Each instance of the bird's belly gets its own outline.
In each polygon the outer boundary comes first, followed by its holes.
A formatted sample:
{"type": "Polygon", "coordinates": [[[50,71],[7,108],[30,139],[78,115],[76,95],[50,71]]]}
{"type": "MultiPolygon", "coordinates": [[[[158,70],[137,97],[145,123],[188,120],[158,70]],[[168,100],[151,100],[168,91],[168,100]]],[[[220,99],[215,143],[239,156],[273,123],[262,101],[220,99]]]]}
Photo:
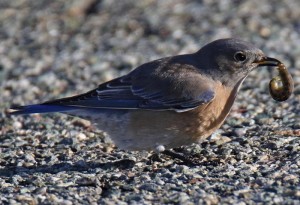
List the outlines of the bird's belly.
{"type": "MultiPolygon", "coordinates": [[[[92,111],[85,110],[80,112],[77,111],[75,115],[91,121],[96,125],[96,127],[103,131],[108,135],[118,148],[126,150],[154,150],[158,145],[162,145],[166,148],[172,148],[190,144],[197,141],[203,137],[207,137],[206,130],[202,125],[199,125],[199,120],[194,118],[198,116],[193,112],[177,113],[174,111],[161,111],[139,110],[133,110],[125,112],[118,112],[118,110],[114,111],[110,110],[110,112],[92,111]]],[[[203,122],[203,126],[209,123],[203,122]]]]}
{"type": "Polygon", "coordinates": [[[183,113],[178,113],[170,111],[166,111],[160,112],[135,110],[137,111],[132,111],[127,115],[122,117],[122,122],[117,126],[112,126],[110,130],[105,129],[111,138],[119,148],[126,150],[154,150],[158,145],[162,145],[166,148],[172,148],[190,144],[201,141],[210,135],[221,126],[226,116],[219,115],[222,112],[211,112],[206,115],[199,115],[199,113],[191,111],[183,113]]]}

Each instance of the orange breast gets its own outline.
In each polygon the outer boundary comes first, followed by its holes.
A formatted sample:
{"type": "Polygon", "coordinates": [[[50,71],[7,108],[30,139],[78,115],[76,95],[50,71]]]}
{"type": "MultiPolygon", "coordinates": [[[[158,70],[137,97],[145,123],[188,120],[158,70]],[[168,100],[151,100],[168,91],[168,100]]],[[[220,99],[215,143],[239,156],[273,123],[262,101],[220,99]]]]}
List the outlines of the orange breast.
{"type": "Polygon", "coordinates": [[[229,88],[224,86],[220,83],[215,85],[215,89],[216,95],[212,102],[208,104],[200,106],[194,110],[193,110],[184,114],[188,115],[184,118],[194,119],[185,129],[192,136],[198,139],[202,139],[207,137],[210,135],[222,125],[225,119],[229,113],[232,106],[233,105],[238,88],[229,88]]]}

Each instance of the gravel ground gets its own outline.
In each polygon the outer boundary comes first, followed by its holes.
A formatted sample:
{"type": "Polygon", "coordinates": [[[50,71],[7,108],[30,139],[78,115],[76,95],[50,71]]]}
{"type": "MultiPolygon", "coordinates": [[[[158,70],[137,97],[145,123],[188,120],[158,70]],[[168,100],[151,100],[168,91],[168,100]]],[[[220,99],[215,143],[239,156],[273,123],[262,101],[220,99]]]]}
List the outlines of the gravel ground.
{"type": "Polygon", "coordinates": [[[79,1],[61,0],[51,1],[1,0],[0,5],[0,79],[1,83],[0,100],[0,201],[5,204],[165,204],[299,204],[300,198],[300,94],[300,2],[296,0],[279,1],[275,0],[230,1],[206,0],[200,1],[184,0],[144,1],[93,0],[79,1]],[[295,93],[288,101],[281,103],[275,102],[268,93],[268,82],[277,72],[266,69],[255,70],[246,80],[230,115],[220,130],[201,144],[175,149],[189,156],[199,164],[192,166],[178,160],[161,155],[161,162],[149,163],[150,152],[129,152],[117,150],[100,130],[96,130],[88,121],[57,114],[8,117],[5,113],[11,104],[27,104],[81,93],[93,88],[103,82],[126,73],[135,67],[147,61],[171,55],[193,52],[212,40],[232,36],[253,42],[268,55],[282,60],[290,70],[295,80],[295,93]]]}

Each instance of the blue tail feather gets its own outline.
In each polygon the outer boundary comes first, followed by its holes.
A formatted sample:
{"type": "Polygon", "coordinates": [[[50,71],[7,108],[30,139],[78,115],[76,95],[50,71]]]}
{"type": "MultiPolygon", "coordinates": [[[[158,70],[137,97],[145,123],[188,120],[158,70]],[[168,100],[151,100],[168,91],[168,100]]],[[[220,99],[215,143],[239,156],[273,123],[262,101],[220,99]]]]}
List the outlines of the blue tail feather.
{"type": "Polygon", "coordinates": [[[35,104],[36,105],[18,106],[12,107],[9,109],[13,110],[8,114],[13,115],[27,114],[42,113],[61,112],[64,112],[72,110],[78,109],[78,107],[68,106],[55,105],[51,105],[35,104]]]}

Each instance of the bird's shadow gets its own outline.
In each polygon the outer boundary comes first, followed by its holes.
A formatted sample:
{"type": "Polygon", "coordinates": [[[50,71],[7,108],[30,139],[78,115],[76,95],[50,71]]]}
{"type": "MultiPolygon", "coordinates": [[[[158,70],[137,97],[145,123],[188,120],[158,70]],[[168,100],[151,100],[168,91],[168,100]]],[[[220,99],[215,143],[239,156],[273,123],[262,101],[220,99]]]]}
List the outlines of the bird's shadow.
{"type": "Polygon", "coordinates": [[[46,173],[55,174],[64,171],[73,171],[82,172],[97,168],[106,169],[116,169],[114,168],[123,169],[128,169],[133,168],[135,164],[135,160],[126,159],[122,159],[116,161],[103,163],[95,162],[86,162],[80,161],[73,164],[66,162],[64,162],[52,165],[30,166],[26,167],[18,166],[8,166],[4,168],[0,169],[0,177],[11,177],[15,175],[29,174],[40,173],[46,173]]]}

